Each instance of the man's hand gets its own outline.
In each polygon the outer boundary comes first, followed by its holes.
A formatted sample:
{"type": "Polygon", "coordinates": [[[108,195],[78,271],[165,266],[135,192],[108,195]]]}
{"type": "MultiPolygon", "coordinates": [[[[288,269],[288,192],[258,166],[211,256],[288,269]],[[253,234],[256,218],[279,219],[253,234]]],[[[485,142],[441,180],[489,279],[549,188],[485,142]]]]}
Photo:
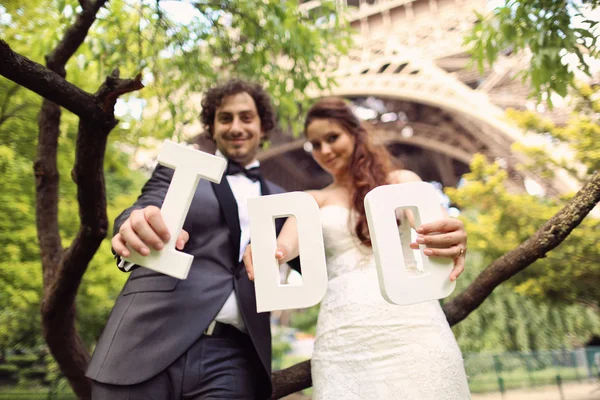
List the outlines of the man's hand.
{"type": "MultiPolygon", "coordinates": [[[[248,276],[249,280],[254,281],[254,272],[252,258],[252,253],[251,244],[248,244],[244,252],[243,256],[243,260],[248,276]]],[[[285,249],[277,248],[275,255],[275,257],[281,265],[283,263],[285,252],[284,254],[285,249]]]]}
{"type": "Polygon", "coordinates": [[[418,236],[415,243],[411,243],[410,247],[413,249],[419,249],[419,245],[427,245],[423,252],[427,256],[431,256],[449,258],[454,259],[454,267],[450,276],[450,280],[453,281],[463,272],[465,264],[465,255],[467,247],[467,236],[462,221],[454,218],[447,217],[427,224],[420,225],[417,230],[418,236]]]}
{"type": "MultiPolygon", "coordinates": [[[[164,222],[159,208],[155,206],[147,206],[149,207],[133,211],[130,216],[121,226],[118,233],[113,237],[111,242],[114,250],[119,256],[126,257],[130,257],[130,252],[126,245],[128,245],[144,257],[150,254],[149,246],[159,251],[163,249],[164,245],[170,238],[170,234],[164,222]]],[[[182,250],[189,239],[189,235],[186,231],[182,229],[176,243],[176,248],[182,250]]]]}

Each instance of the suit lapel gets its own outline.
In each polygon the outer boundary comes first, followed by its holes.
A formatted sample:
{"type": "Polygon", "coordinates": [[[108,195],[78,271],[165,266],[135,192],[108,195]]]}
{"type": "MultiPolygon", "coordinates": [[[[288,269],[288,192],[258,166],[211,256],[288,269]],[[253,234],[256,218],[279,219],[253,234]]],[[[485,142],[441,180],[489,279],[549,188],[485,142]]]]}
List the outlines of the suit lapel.
{"type": "Polygon", "coordinates": [[[271,193],[271,192],[263,176],[261,175],[259,178],[259,180],[261,188],[261,196],[270,195],[271,193]]]}
{"type": "Polygon", "coordinates": [[[234,260],[238,262],[238,254],[240,246],[240,239],[241,231],[237,203],[230,187],[226,176],[225,175],[219,184],[211,182],[212,187],[219,202],[226,223],[230,232],[230,236],[234,251],[234,260]]]}
{"type": "MultiPolygon", "coordinates": [[[[261,189],[261,196],[267,195],[271,194],[270,188],[268,186],[262,174],[259,178],[260,185],[261,189]]],[[[235,271],[236,275],[239,275],[244,268],[244,264],[242,260],[241,262],[239,262],[235,271]]],[[[238,219],[238,225],[239,223],[239,217],[238,219]]],[[[238,243],[238,247],[239,249],[239,245],[238,243]]],[[[237,207],[236,210],[237,212],[237,207]]],[[[241,227],[240,230],[241,232],[241,227]]],[[[239,239],[238,242],[239,244],[239,239]]]]}

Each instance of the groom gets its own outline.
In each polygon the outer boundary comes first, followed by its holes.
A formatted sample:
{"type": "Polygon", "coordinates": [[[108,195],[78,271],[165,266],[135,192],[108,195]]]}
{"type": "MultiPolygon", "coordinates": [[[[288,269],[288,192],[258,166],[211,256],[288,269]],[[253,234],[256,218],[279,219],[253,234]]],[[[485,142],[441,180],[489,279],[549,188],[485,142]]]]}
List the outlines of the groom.
{"type": "Polygon", "coordinates": [[[268,313],[257,314],[253,282],[249,281],[241,260],[249,238],[247,199],[255,196],[282,193],[283,189],[260,177],[256,155],[262,142],[276,125],[269,95],[259,86],[236,79],[208,90],[202,102],[201,122],[216,144],[217,154],[229,160],[226,175],[218,185],[205,180],[200,181],[181,232],[168,232],[159,212],[173,174],[173,169],[158,165],[134,205],[123,212],[115,221],[112,245],[117,256],[130,256],[126,244],[142,255],[148,255],[150,247],[161,250],[171,234],[178,235],[177,248],[195,257],[186,280],[181,280],[120,261],[119,268],[132,271],[117,300],[95,350],[86,375],[93,380],[92,398],[96,400],[145,399],[268,399],[271,394],[271,333],[268,313]]]}

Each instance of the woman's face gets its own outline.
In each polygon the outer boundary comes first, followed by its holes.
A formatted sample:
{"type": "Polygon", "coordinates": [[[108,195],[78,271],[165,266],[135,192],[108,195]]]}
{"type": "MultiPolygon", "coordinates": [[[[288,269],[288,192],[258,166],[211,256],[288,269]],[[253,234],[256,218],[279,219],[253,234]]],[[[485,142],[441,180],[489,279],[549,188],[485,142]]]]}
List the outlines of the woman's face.
{"type": "Polygon", "coordinates": [[[312,146],[312,155],[316,162],[326,171],[332,175],[337,175],[343,172],[349,163],[354,150],[355,142],[354,137],[349,134],[344,127],[334,120],[326,119],[315,119],[306,127],[306,135],[308,140],[312,146]]]}

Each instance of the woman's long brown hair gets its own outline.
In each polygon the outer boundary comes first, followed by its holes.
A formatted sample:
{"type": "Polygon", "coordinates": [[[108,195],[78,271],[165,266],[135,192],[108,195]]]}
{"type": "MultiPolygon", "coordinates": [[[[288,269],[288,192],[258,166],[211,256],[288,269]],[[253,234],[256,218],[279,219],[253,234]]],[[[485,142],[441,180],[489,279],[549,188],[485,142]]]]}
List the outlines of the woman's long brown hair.
{"type": "Polygon", "coordinates": [[[343,99],[335,97],[321,99],[311,107],[306,118],[304,129],[306,135],[308,126],[315,120],[326,119],[337,123],[345,129],[355,140],[355,147],[346,171],[350,177],[351,181],[350,194],[352,207],[358,214],[354,229],[359,240],[366,246],[371,247],[371,240],[368,228],[364,204],[364,199],[367,193],[376,187],[386,184],[387,176],[391,169],[390,162],[391,156],[384,146],[374,146],[366,128],[343,99]]]}

